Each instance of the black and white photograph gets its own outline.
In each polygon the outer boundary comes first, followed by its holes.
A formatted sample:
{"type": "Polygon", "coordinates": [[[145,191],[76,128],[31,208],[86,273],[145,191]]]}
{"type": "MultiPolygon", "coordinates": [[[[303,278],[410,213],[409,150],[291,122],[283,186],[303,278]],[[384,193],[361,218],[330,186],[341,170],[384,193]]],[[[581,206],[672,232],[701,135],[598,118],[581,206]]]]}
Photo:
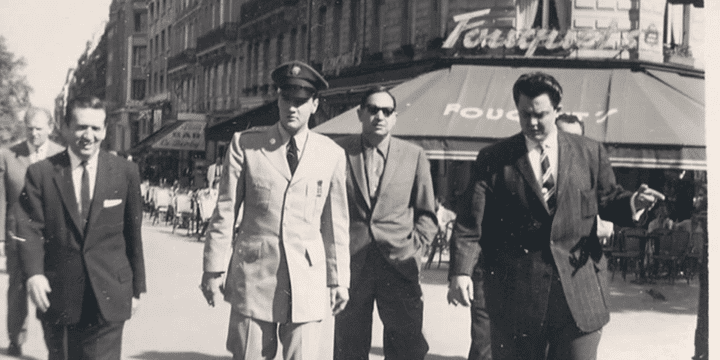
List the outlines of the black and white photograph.
{"type": "Polygon", "coordinates": [[[716,39],[719,35],[720,3],[703,0],[0,0],[0,359],[59,360],[709,360],[712,241],[717,158],[711,113],[718,112],[716,39]]]}

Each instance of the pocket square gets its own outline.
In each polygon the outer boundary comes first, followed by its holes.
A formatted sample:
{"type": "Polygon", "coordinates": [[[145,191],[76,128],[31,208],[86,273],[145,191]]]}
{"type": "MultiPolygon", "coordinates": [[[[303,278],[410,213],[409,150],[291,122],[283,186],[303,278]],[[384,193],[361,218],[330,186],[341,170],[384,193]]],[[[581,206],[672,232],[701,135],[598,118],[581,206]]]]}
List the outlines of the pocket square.
{"type": "Polygon", "coordinates": [[[122,199],[105,199],[103,203],[103,208],[107,208],[116,206],[122,203],[122,199]]]}

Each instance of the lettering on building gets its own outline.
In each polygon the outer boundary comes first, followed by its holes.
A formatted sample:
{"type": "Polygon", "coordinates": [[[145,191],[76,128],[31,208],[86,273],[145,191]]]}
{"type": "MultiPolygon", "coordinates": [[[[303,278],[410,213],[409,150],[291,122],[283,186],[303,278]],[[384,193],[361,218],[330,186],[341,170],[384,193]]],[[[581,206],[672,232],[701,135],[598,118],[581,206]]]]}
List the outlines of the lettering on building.
{"type": "Polygon", "coordinates": [[[326,75],[339,75],[339,73],[342,69],[360,65],[362,60],[361,51],[357,50],[357,46],[356,42],[353,46],[351,51],[334,57],[324,59],[322,65],[322,73],[326,75]]]}
{"type": "MultiPolygon", "coordinates": [[[[519,122],[518,110],[514,109],[509,110],[494,108],[489,108],[485,109],[477,107],[467,106],[457,103],[447,103],[442,116],[450,116],[457,115],[464,119],[473,120],[481,119],[493,121],[498,121],[503,119],[512,121],[519,122]]],[[[577,110],[565,112],[576,116],[585,123],[593,122],[600,123],[607,121],[608,117],[618,113],[617,108],[612,108],[607,111],[600,111],[592,112],[577,110]]]]}

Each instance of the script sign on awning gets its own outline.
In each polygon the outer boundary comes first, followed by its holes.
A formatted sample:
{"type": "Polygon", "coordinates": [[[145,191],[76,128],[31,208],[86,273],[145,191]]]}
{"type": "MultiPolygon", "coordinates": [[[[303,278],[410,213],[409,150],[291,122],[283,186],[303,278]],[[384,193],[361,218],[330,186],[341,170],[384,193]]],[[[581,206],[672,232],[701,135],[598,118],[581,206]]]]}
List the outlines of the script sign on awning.
{"type": "Polygon", "coordinates": [[[205,138],[204,134],[205,122],[199,121],[182,121],[179,126],[174,129],[152,145],[152,148],[158,149],[177,150],[200,151],[205,151],[205,138]]]}

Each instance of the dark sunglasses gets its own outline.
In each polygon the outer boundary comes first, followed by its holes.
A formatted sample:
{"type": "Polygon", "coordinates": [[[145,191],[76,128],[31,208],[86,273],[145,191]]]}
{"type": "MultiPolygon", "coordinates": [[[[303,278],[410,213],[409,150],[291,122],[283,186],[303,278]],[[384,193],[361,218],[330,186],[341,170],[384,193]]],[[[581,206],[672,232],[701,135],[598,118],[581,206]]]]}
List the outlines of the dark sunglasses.
{"type": "Polygon", "coordinates": [[[365,108],[371,115],[376,115],[380,111],[382,111],[385,116],[389,116],[394,113],[395,109],[388,107],[379,107],[372,105],[366,105],[365,108]]]}

